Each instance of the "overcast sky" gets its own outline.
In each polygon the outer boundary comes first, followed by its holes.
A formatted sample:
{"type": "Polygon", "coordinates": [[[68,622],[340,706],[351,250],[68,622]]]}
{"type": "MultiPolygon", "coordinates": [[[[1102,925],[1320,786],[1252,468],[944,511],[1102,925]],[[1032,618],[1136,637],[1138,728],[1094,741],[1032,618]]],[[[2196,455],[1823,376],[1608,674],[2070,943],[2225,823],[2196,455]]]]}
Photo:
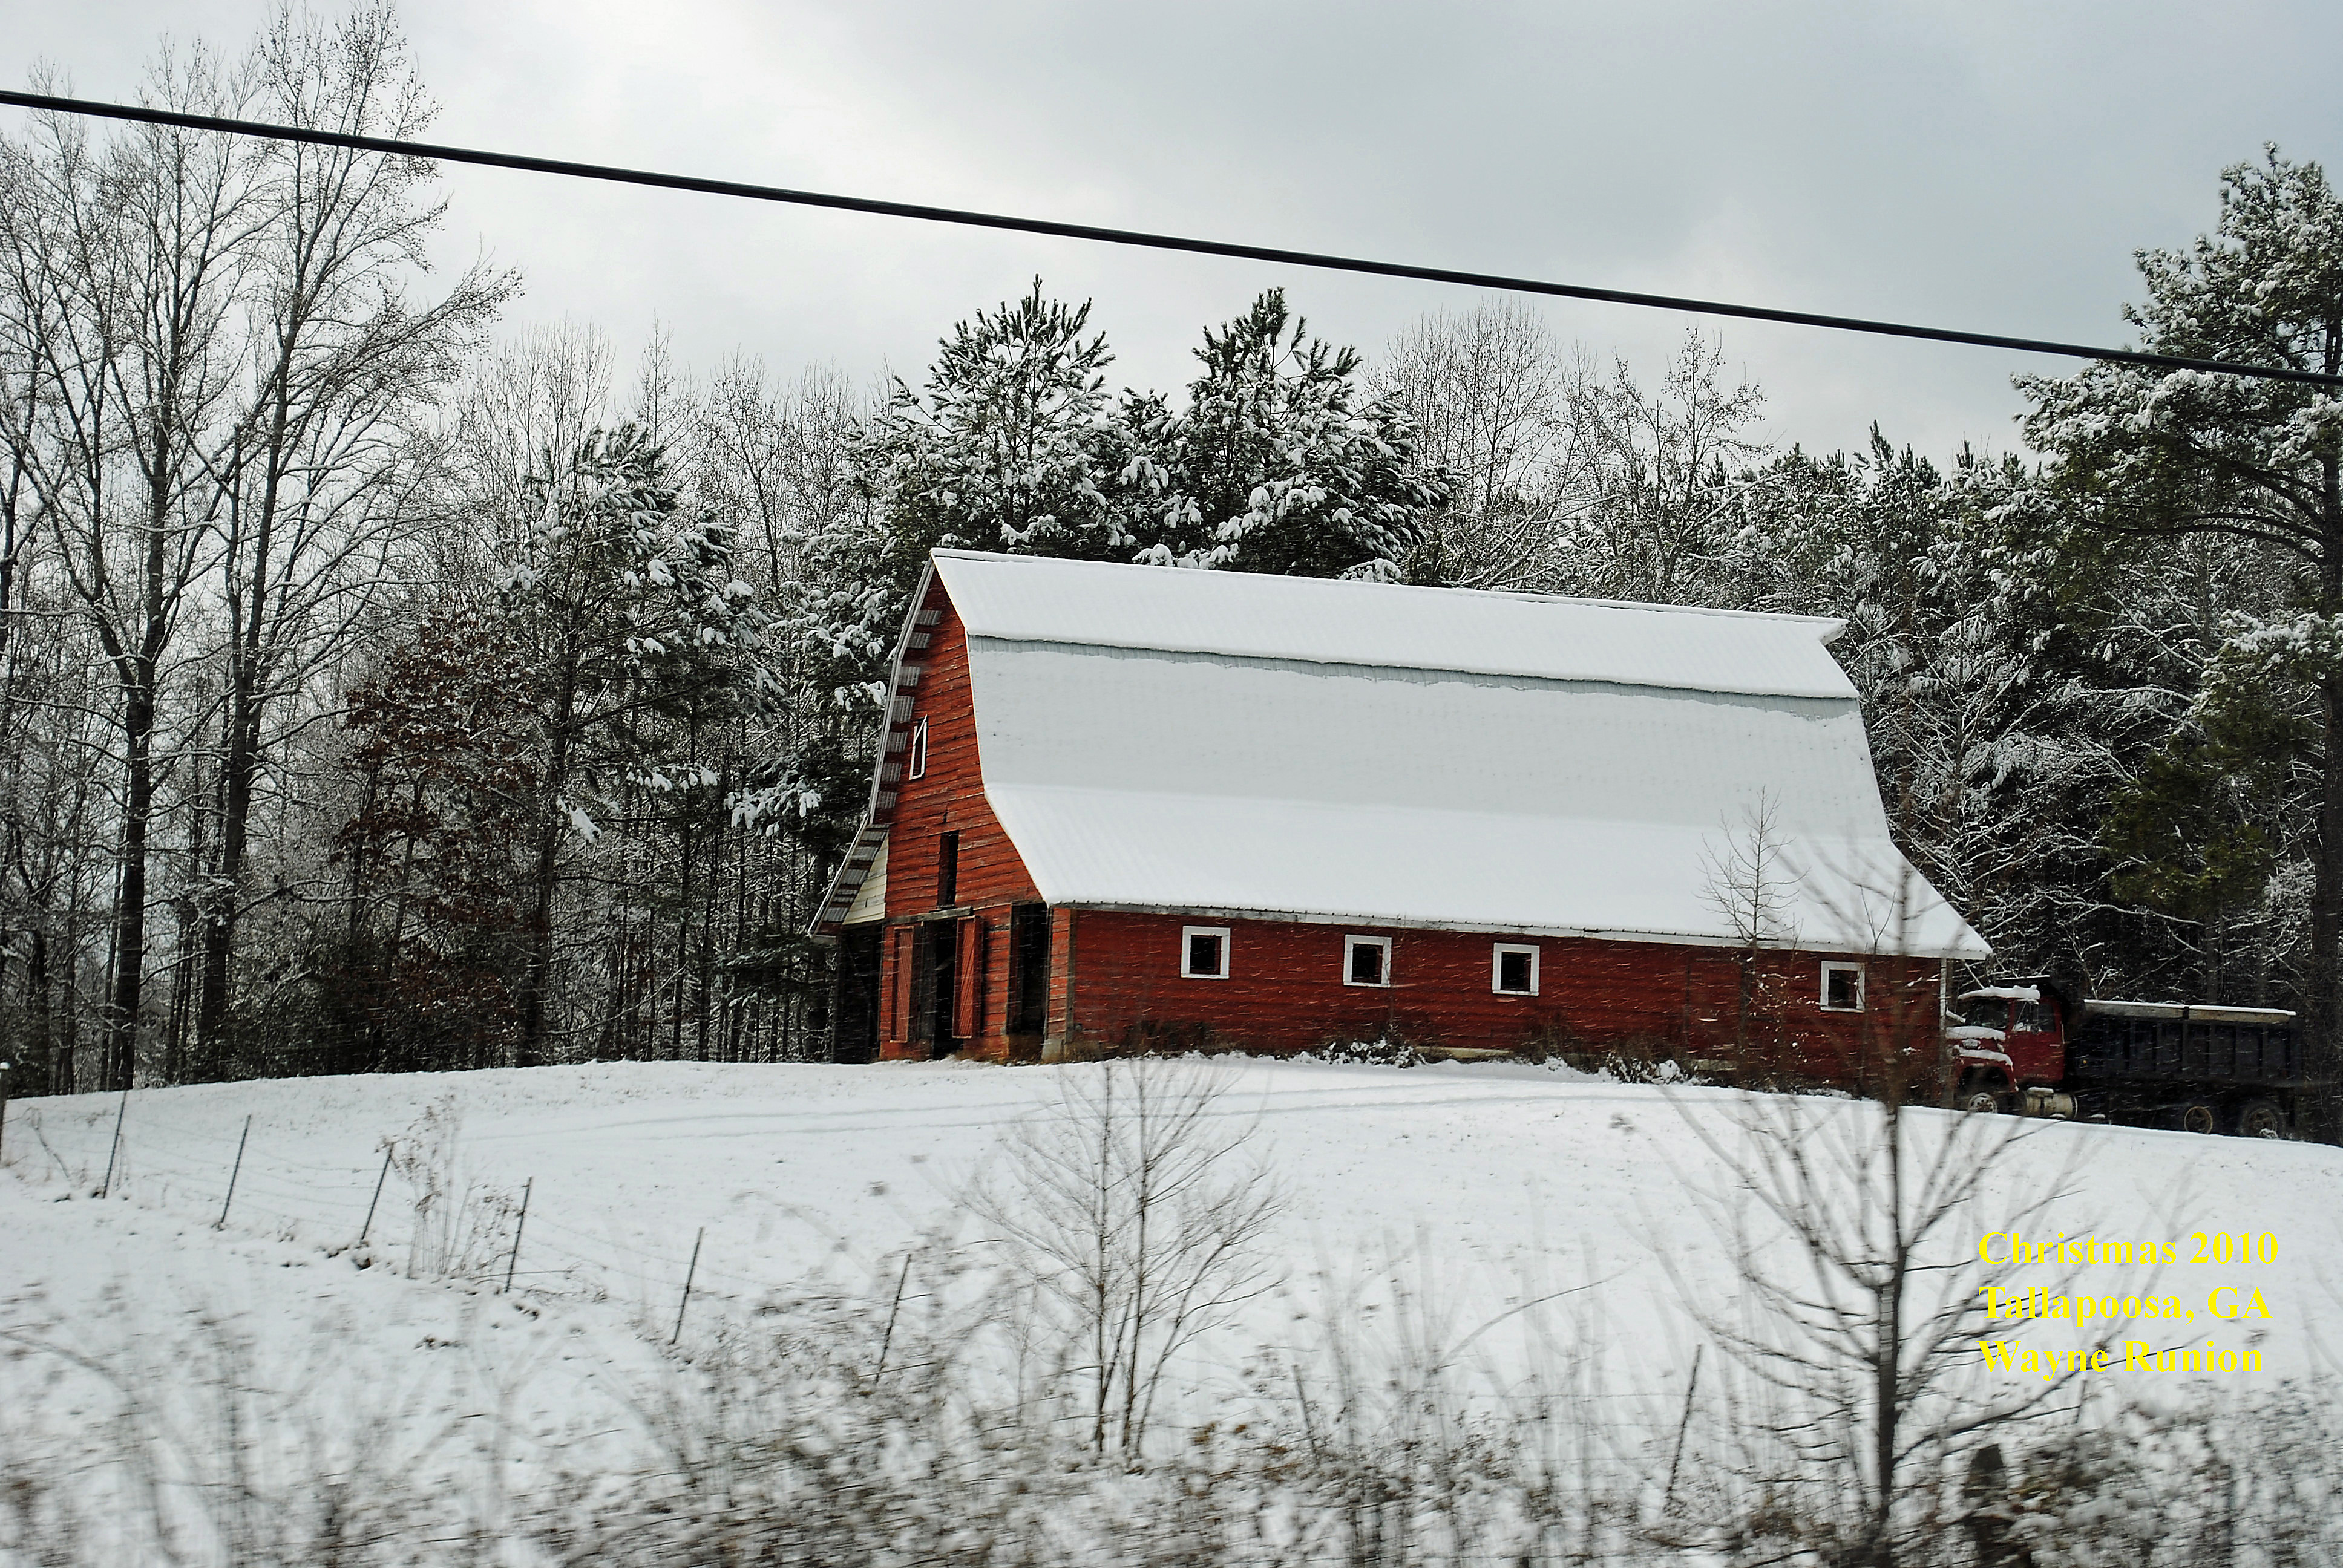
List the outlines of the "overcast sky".
{"type": "MultiPolygon", "coordinates": [[[[2333,161],[2342,136],[2343,6],[2328,4],[1765,4],[1451,5],[860,3],[821,5],[679,0],[406,0],[416,65],[444,107],[434,139],[489,148],[1662,292],[2089,342],[2128,341],[2118,307],[2136,293],[2135,248],[2182,243],[2214,222],[2218,171],[2274,139],[2293,157],[2333,161]]],[[[1059,296],[1092,299],[1129,384],[1182,385],[1199,331],[1279,282],[1321,333],[1373,351],[1416,315],[1472,304],[1465,291],[458,168],[444,254],[460,261],[477,247],[526,276],[511,323],[590,318],[629,361],[656,318],[669,323],[679,357],[702,367],[739,349],[786,373],[810,360],[916,374],[955,318],[1021,292],[1037,272],[1059,296]]],[[[1714,321],[1735,367],[1766,388],[1771,434],[1824,449],[1860,443],[1870,422],[1941,455],[1966,440],[2016,448],[2014,374],[2059,361],[1714,321]]],[[[44,58],[88,97],[127,98],[164,33],[240,50],[268,12],[255,0],[0,0],[0,75],[15,85],[44,58]]],[[[1688,319],[1623,307],[1545,301],[1556,337],[1654,373],[1688,319]]]]}

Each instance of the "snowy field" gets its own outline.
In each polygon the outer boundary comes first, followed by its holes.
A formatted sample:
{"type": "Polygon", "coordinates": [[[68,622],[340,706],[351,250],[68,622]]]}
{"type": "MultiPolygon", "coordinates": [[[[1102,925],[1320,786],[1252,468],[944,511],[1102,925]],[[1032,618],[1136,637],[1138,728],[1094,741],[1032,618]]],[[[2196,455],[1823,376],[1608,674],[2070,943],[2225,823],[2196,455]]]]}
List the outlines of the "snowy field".
{"type": "MultiPolygon", "coordinates": [[[[1017,1120],[1050,1112],[1062,1074],[1096,1073],[1096,1067],[1002,1069],[946,1063],[830,1067],[624,1063],[518,1071],[270,1081],[15,1102],[0,1149],[0,1292],[15,1321],[82,1320],[109,1297],[143,1311],[248,1310],[288,1320],[349,1311],[362,1322],[402,1324],[464,1312],[512,1269],[515,1293],[574,1332],[606,1337],[670,1322],[701,1231],[693,1296],[716,1314],[820,1274],[852,1281],[953,1216],[1017,1120]],[[452,1283],[418,1289],[402,1278],[417,1243],[416,1182],[397,1169],[383,1182],[365,1252],[354,1251],[392,1139],[415,1140],[435,1107],[456,1111],[452,1172],[476,1199],[529,1200],[517,1261],[508,1256],[511,1215],[489,1223],[452,1283]],[[247,1117],[251,1127],[224,1228],[217,1222],[247,1117]],[[94,1201],[113,1152],[111,1201],[94,1201]]],[[[1716,1238],[1686,1195],[1731,1191],[1735,1178],[1695,1134],[1730,1115],[1730,1093],[1621,1084],[1523,1065],[1390,1067],[1252,1060],[1232,1064],[1216,1117],[1257,1125],[1247,1149],[1291,1191],[1273,1242],[1291,1286],[1366,1261],[1414,1257],[1500,1304],[1513,1287],[1588,1279],[1635,1362],[1665,1369],[1681,1287],[1725,1289],[1716,1238]]],[[[2277,1261],[2247,1271],[2167,1268],[2168,1288],[2251,1278],[2270,1304],[2267,1362],[2279,1372],[2331,1366],[2343,1335],[2343,1151],[2312,1145],[2051,1123],[2033,1130],[1988,1187],[2015,1208],[2064,1176],[2067,1193],[2046,1213],[2060,1233],[2179,1241],[2192,1231],[2274,1233],[2277,1261]]],[[[2002,1222],[1991,1210],[1962,1231],[1967,1242],[2002,1222]]]]}
{"type": "MultiPolygon", "coordinates": [[[[268,1391],[286,1442],[383,1444],[420,1466],[468,1420],[580,1457],[629,1429],[661,1367],[739,1330],[775,1294],[840,1296],[850,1312],[880,1312],[908,1275],[900,1260],[925,1234],[982,1251],[968,1194],[1003,1170],[1003,1137],[1103,1069],[892,1064],[856,1067],[617,1064],[514,1071],[236,1083],[13,1103],[0,1148],[0,1405],[60,1418],[103,1404],[101,1387],[163,1391],[225,1379],[268,1391]]],[[[1598,1361],[1605,1396],[1646,1413],[1675,1408],[1704,1313],[1731,1311],[1736,1285],[1713,1220],[1742,1181],[1730,1158],[1735,1095],[1616,1083],[1532,1066],[1375,1066],[1227,1060],[1213,1117],[1284,1192],[1267,1245],[1278,1282],[1184,1367],[1180,1414],[1194,1418],[1240,1385],[1256,1349],[1292,1342],[1312,1316],[1375,1311],[1376,1282],[1406,1281],[1456,1339],[1532,1300],[1557,1299],[1565,1334],[1598,1361]]],[[[2333,1372],[2343,1332],[2343,1151],[2306,1144],[2045,1123],[1994,1164],[1981,1201],[1938,1240],[1949,1259],[2033,1202],[2054,1234],[2175,1242],[2183,1261],[2159,1272],[2085,1272],[2095,1289],[2169,1292],[2197,1314],[2183,1332],[2258,1347],[2269,1382],[2333,1372]],[[2189,1263],[2192,1231],[2272,1236],[2275,1261],[2245,1266],[2189,1263]],[[2207,1304],[2216,1284],[2259,1291],[2267,1319],[2217,1323],[2207,1304]]],[[[1806,1101],[1817,1129],[1870,1108],[1806,1101]]],[[[1938,1136],[1953,1118],[1917,1112],[1916,1137],[1938,1136]]],[[[184,1420],[222,1419],[191,1393],[184,1420]]]]}

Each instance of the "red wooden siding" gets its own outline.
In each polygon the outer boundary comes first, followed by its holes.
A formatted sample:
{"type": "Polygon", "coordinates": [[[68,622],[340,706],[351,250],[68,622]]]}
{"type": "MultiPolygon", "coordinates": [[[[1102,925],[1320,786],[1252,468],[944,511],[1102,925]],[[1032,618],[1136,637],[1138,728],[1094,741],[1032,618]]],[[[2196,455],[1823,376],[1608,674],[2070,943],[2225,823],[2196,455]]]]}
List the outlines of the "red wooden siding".
{"type": "MultiPolygon", "coordinates": [[[[1235,920],[1200,922],[1230,927],[1228,979],[1191,979],[1181,976],[1181,929],[1199,917],[1081,910],[1075,961],[1081,989],[1071,1003],[1076,1028],[1090,1045],[1112,1049],[1152,1039],[1168,1045],[1208,1042],[1275,1052],[1387,1037],[1447,1049],[1597,1049],[1616,1044],[1664,1047],[1678,1056],[1724,1060],[1735,1055],[1739,972],[1733,950],[1685,945],[1235,920]],[[1391,986],[1379,988],[1343,984],[1344,937],[1355,934],[1391,940],[1391,986]],[[1539,949],[1539,995],[1501,994],[1493,990],[1493,949],[1499,942],[1539,949]]],[[[1760,957],[1745,1060],[1753,1069],[1779,1068],[1823,1077],[1848,1077],[1866,1030],[1933,1042],[1939,996],[1936,962],[1854,955],[1768,952],[1760,957]],[[1867,971],[1865,1011],[1828,1012],[1820,1006],[1822,962],[1861,962],[1867,971]]]]}
{"type": "Polygon", "coordinates": [[[1072,1008],[1074,994],[1074,942],[1075,922],[1079,911],[1071,909],[1052,910],[1051,939],[1051,976],[1046,1032],[1051,1038],[1062,1039],[1072,1031],[1074,1025],[1072,1008]]]}
{"type": "Polygon", "coordinates": [[[925,608],[941,611],[927,648],[908,653],[905,663],[921,666],[920,680],[912,689],[912,721],[929,720],[927,765],[923,777],[882,786],[897,793],[888,844],[887,918],[894,920],[934,910],[941,837],[947,831],[959,834],[955,902],[960,907],[980,909],[1038,899],[1031,877],[983,797],[964,628],[939,588],[932,588],[925,608]]]}

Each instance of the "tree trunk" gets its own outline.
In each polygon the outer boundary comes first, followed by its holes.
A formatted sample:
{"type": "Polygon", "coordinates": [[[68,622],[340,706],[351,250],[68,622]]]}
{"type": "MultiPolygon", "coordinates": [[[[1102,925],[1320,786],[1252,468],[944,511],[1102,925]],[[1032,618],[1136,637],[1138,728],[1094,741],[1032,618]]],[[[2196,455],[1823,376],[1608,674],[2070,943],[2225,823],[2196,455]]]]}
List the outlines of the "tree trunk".
{"type": "MultiPolygon", "coordinates": [[[[714,960],[723,872],[722,853],[725,831],[719,820],[709,836],[708,869],[704,880],[704,899],[700,915],[695,1023],[695,1060],[710,1060],[711,1033],[711,1011],[714,995],[714,960]]],[[[718,799],[722,799],[720,783],[718,799]]]]}
{"type": "Polygon", "coordinates": [[[78,970],[82,932],[79,879],[75,877],[68,882],[68,900],[63,924],[63,984],[55,990],[52,1073],[54,1091],[60,1094],[74,1094],[78,1089],[79,1004],[78,970]]]}
{"type": "Polygon", "coordinates": [[[2337,1060],[2338,940],[2343,940],[2343,679],[2329,679],[2321,685],[2323,737],[2309,936],[2310,948],[2306,974],[2305,1068],[2314,1085],[2308,1102],[2312,1125],[2305,1130],[2328,1140],[2338,1135],[2334,1081],[2337,1060]]]}
{"type": "Polygon", "coordinates": [[[146,922],[148,827],[153,807],[154,783],[151,750],[156,715],[151,681],[127,692],[123,722],[127,752],[115,930],[114,971],[107,1010],[102,1088],[112,1091],[132,1087],[146,940],[146,922]]]}
{"type": "Polygon", "coordinates": [[[523,1067],[540,1065],[543,1060],[547,990],[549,985],[554,881],[560,839],[564,828],[551,800],[540,825],[533,870],[533,889],[519,1016],[520,1031],[513,1065],[523,1067]]]}
{"type": "Polygon", "coordinates": [[[550,746],[546,774],[541,786],[540,823],[533,869],[532,898],[519,1009],[519,1030],[514,1066],[538,1066],[545,1060],[546,1006],[551,967],[553,903],[560,843],[568,825],[561,813],[577,695],[576,653],[565,652],[550,726],[550,746]]]}
{"type": "Polygon", "coordinates": [[[52,1013],[52,989],[50,981],[47,937],[45,930],[36,926],[30,934],[25,976],[25,1005],[32,1025],[27,1077],[47,1093],[70,1091],[70,1063],[58,1060],[52,1013]]]}
{"type": "MultiPolygon", "coordinates": [[[[677,909],[678,914],[669,1053],[669,1060],[683,1060],[683,1040],[686,1011],[686,986],[692,975],[691,950],[693,901],[692,886],[695,838],[691,809],[687,790],[679,829],[679,859],[677,909]]],[[[704,1048],[699,1054],[704,1060],[704,1048]]]]}
{"type": "MultiPolygon", "coordinates": [[[[1886,1143],[1888,1213],[1885,1218],[1890,1251],[1886,1274],[1879,1293],[1874,1372],[1875,1412],[1872,1462],[1876,1490],[1872,1507],[1870,1560],[1875,1568],[1894,1568],[1896,1553],[1893,1534],[1901,1408],[1902,1298],[1908,1264],[1902,1209],[1901,1063],[1890,1067],[1883,1113],[1886,1143]]],[[[1900,986],[1896,998],[1900,1008],[1904,1000],[1900,986]]]]}
{"type": "Polygon", "coordinates": [[[225,1072],[234,938],[248,840],[248,821],[258,763],[259,703],[242,689],[248,680],[248,668],[240,658],[230,680],[226,722],[227,745],[221,775],[218,859],[199,901],[202,940],[196,1023],[197,1070],[204,1078],[218,1078],[225,1072]]]}

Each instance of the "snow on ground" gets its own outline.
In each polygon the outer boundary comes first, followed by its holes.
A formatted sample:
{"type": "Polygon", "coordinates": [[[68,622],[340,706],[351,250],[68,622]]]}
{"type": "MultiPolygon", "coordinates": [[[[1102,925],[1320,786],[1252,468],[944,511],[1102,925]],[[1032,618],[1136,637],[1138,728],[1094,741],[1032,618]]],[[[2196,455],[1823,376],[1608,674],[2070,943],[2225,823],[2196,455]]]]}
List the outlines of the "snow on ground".
{"type": "MultiPolygon", "coordinates": [[[[0,1332],[96,1356],[180,1343],[174,1329],[225,1322],[278,1354],[284,1375],[345,1388],[342,1398],[447,1401],[424,1385],[441,1377],[478,1398],[514,1366],[529,1372],[515,1418],[588,1430],[624,1403],[627,1381],[663,1353],[697,1237],[704,1233],[684,1336],[820,1271],[866,1287],[894,1251],[951,1215],[1017,1119],[1045,1111],[1074,1067],[1004,1069],[941,1063],[847,1067],[612,1064],[529,1070],[237,1083],[15,1102],[0,1135],[0,1332]],[[385,1181],[366,1249],[355,1248],[391,1140],[450,1107],[460,1116],[450,1191],[468,1191],[482,1239],[442,1282],[404,1277],[417,1238],[417,1185],[397,1171],[385,1181]],[[484,1200],[520,1198],[528,1204],[518,1260],[484,1200]],[[224,1227],[216,1228],[247,1116],[251,1126],[224,1227]]],[[[1292,1288],[1256,1305],[1242,1332],[1270,1343],[1315,1299],[1319,1275],[1370,1274],[1402,1256],[1470,1318],[1558,1283],[1597,1282],[1572,1308],[1622,1384],[1657,1393],[1679,1380],[1694,1338],[1679,1292],[1730,1300],[1732,1278],[1694,1193],[1731,1191],[1733,1174],[1695,1131],[1728,1125],[1734,1095],[1622,1084],[1523,1065],[1393,1067],[1236,1060],[1218,1114],[1258,1123],[1252,1145],[1292,1193],[1275,1234],[1292,1288]]],[[[2343,1150],[2116,1128],[2045,1124],[1993,1172],[1988,1204],[1959,1231],[1956,1250],[2064,1180],[2044,1219],[2059,1232],[2176,1242],[2182,1259],[2156,1288],[2186,1297],[2195,1335],[2259,1331],[2269,1378],[2334,1370],[2343,1341],[2343,1150]],[[2190,1263],[2195,1231],[2272,1233],[2276,1261],[2249,1267],[2190,1263]],[[2268,1324],[2213,1322],[2206,1297],[2221,1283],[2261,1290],[2268,1324]]],[[[0,1359],[0,1401],[32,1394],[40,1358],[0,1359]]],[[[2087,1272],[2094,1290],[2141,1289],[2139,1274],[2087,1272]]],[[[1856,1113],[1853,1101],[1815,1101],[1822,1118],[1856,1113]]]]}

